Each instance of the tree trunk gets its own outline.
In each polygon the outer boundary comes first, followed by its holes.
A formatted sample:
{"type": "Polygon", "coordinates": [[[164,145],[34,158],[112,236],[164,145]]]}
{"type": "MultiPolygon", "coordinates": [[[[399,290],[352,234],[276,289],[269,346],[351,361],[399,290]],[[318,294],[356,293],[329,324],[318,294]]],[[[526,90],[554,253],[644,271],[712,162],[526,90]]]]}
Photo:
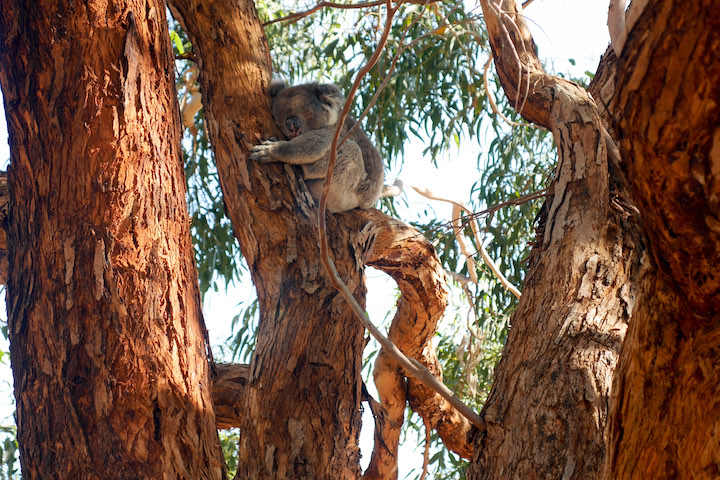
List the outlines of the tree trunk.
{"type": "MultiPolygon", "coordinates": [[[[278,164],[260,165],[247,162],[248,150],[264,138],[281,137],[272,120],[267,89],[270,73],[268,46],[252,1],[231,2],[188,0],[170,1],[172,12],[180,20],[191,39],[199,62],[203,105],[227,209],[259,296],[260,314],[257,341],[243,400],[238,478],[301,478],[354,479],[359,478],[360,385],[361,354],[364,344],[363,329],[342,297],[331,285],[319,261],[316,226],[316,209],[308,207],[309,194],[292,166],[278,164]]],[[[351,213],[328,217],[332,254],[340,275],[362,304],[365,296],[363,265],[364,251],[351,242],[345,220],[351,213]]]]}
{"type": "Polygon", "coordinates": [[[604,431],[612,377],[634,300],[632,277],[636,274],[641,246],[632,224],[622,219],[628,213],[612,198],[623,195],[621,181],[610,168],[602,124],[594,101],[578,86],[544,73],[536,57],[534,44],[514,1],[481,1],[499,76],[506,93],[524,117],[553,131],[558,151],[558,165],[548,198],[541,214],[536,244],[532,252],[527,278],[489,398],[483,410],[488,426],[487,435],[480,440],[469,478],[535,478],[590,479],[599,477],[605,454],[604,431]]]}
{"type": "Polygon", "coordinates": [[[619,60],[614,99],[610,106],[629,184],[642,216],[642,225],[649,244],[649,268],[639,287],[636,310],[621,355],[613,393],[606,478],[681,478],[714,479],[720,477],[720,401],[717,388],[720,383],[720,132],[720,4],[717,0],[665,1],[649,2],[631,33],[619,60]]]}
{"type": "Polygon", "coordinates": [[[225,477],[210,395],[206,343],[189,232],[183,169],[179,149],[179,120],[164,3],[156,0],[116,2],[3,1],[0,22],[0,82],[4,93],[11,148],[9,180],[11,202],[8,237],[10,264],[7,296],[11,355],[17,405],[18,436],[23,479],[126,479],[149,478],[216,479],[225,477]]]}

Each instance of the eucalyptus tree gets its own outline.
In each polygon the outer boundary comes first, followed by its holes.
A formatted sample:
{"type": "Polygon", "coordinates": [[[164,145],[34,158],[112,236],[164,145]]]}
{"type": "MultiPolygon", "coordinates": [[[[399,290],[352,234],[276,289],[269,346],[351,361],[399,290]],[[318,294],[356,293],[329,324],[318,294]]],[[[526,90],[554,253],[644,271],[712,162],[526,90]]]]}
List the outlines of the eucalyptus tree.
{"type": "Polygon", "coordinates": [[[202,114],[183,143],[190,204],[188,217],[180,158],[180,126],[164,3],[155,1],[66,3],[5,1],[0,26],[0,81],[5,97],[11,143],[8,289],[9,323],[23,477],[32,478],[225,478],[216,428],[240,427],[235,478],[396,478],[398,441],[407,405],[457,455],[470,460],[467,477],[631,478],[639,472],[711,478],[718,470],[718,402],[711,393],[718,382],[718,232],[717,79],[717,2],[634,2],[589,87],[544,73],[516,2],[482,0],[479,12],[453,2],[370,2],[353,5],[322,4],[308,12],[289,12],[284,4],[171,0],[176,51],[187,96],[202,92],[202,114]],[[376,209],[319,216],[296,169],[278,164],[260,165],[247,161],[251,146],[279,134],[273,122],[267,90],[273,67],[289,81],[310,77],[334,81],[359,97],[354,110],[390,162],[410,162],[401,155],[410,138],[421,138],[431,159],[453,147],[483,140],[487,131],[496,133],[483,157],[475,204],[454,206],[458,217],[450,226],[428,217],[412,226],[376,209]],[[250,365],[217,365],[208,357],[195,264],[203,290],[236,275],[240,253],[257,291],[257,323],[240,343],[250,365]],[[458,373],[470,364],[489,382],[492,361],[462,362],[453,352],[453,339],[432,343],[448,301],[448,275],[457,280],[472,303],[473,327],[505,345],[490,391],[475,397],[458,373]],[[405,367],[387,343],[377,354],[373,373],[380,399],[373,399],[362,384],[365,331],[347,297],[364,303],[364,267],[383,269],[397,282],[401,297],[387,335],[414,362],[405,367]],[[368,470],[360,472],[358,439],[363,401],[375,417],[375,445],[368,470]],[[463,413],[415,370],[441,379],[443,364],[456,374],[446,380],[477,412],[463,413]],[[503,262],[509,282],[476,266],[469,244],[503,262]],[[340,294],[317,247],[324,237],[346,294],[340,294]],[[493,51],[497,80],[481,67],[493,51]],[[494,106],[492,83],[507,95],[494,106]],[[522,286],[522,296],[509,293],[508,283],[522,286]],[[505,127],[522,119],[535,126],[505,127]],[[492,241],[484,249],[481,225],[492,241]]]}

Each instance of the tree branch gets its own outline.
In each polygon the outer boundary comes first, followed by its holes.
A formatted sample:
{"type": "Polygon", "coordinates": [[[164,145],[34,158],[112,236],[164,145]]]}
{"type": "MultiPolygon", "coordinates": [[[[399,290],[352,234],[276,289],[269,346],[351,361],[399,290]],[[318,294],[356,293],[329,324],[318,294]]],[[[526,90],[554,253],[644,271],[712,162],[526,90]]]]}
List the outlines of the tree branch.
{"type": "Polygon", "coordinates": [[[439,365],[436,372],[432,372],[416,360],[405,356],[396,346],[394,342],[383,336],[375,326],[370,322],[367,314],[354,297],[347,286],[341,279],[329,254],[329,249],[326,224],[326,206],[329,189],[337,157],[338,145],[341,129],[349,113],[353,99],[362,79],[376,63],[387,41],[392,25],[392,20],[397,10],[402,3],[393,8],[391,0],[387,0],[388,11],[383,32],[376,49],[371,57],[358,73],[348,94],[345,105],[338,118],[338,126],[334,134],[330,150],[328,169],[324,185],[323,195],[320,200],[318,210],[318,231],[321,261],[334,287],[338,290],[351,306],[359,321],[380,344],[383,350],[380,355],[390,355],[408,374],[428,388],[437,392],[443,397],[474,425],[482,431],[485,427],[485,421],[450,391],[442,382],[437,379],[441,377],[439,365]]]}
{"type": "Polygon", "coordinates": [[[245,386],[248,380],[251,366],[243,364],[231,364],[219,363],[215,365],[216,374],[212,378],[212,391],[213,403],[215,411],[217,428],[219,429],[240,428],[243,410],[245,386]]]}
{"type": "MultiPolygon", "coordinates": [[[[443,268],[430,242],[415,229],[376,210],[357,210],[347,219],[348,227],[358,232],[357,244],[371,244],[365,256],[365,263],[386,273],[395,280],[401,293],[396,314],[389,329],[388,339],[406,355],[413,358],[438,378],[443,377],[432,342],[439,321],[442,317],[447,303],[446,279],[443,268]]],[[[436,430],[448,448],[467,459],[472,453],[472,439],[481,429],[476,428],[442,395],[415,378],[383,347],[376,362],[374,375],[381,402],[387,414],[376,426],[375,446],[370,464],[365,473],[365,479],[386,478],[385,473],[396,468],[399,437],[406,402],[436,430]]]]}
{"type": "Polygon", "coordinates": [[[477,248],[483,260],[506,290],[510,291],[518,300],[521,296],[519,289],[509,282],[489,255],[482,242],[480,235],[480,231],[476,219],[477,216],[464,204],[456,201],[437,196],[427,189],[411,186],[419,194],[429,199],[450,203],[453,206],[452,219],[453,230],[459,246],[468,263],[468,270],[470,277],[475,284],[479,281],[475,269],[475,261],[465,242],[462,232],[460,215],[463,211],[468,215],[470,224],[476,243],[477,248]]]}
{"type": "MultiPolygon", "coordinates": [[[[323,8],[352,9],[360,9],[383,5],[388,3],[387,0],[376,0],[374,1],[361,2],[353,4],[347,4],[325,1],[320,2],[308,10],[298,12],[263,23],[263,27],[280,22],[293,22],[313,14],[323,8]]],[[[402,0],[397,3],[400,4],[405,3],[424,4],[433,3],[439,0],[402,0]]]]}
{"type": "Polygon", "coordinates": [[[522,297],[513,315],[506,345],[495,375],[495,381],[483,411],[488,427],[486,435],[482,437],[469,475],[471,479],[546,477],[597,478],[605,457],[605,430],[612,377],[634,300],[634,276],[639,266],[639,239],[609,207],[610,192],[606,143],[596,104],[584,89],[563,79],[545,74],[536,55],[533,40],[514,0],[480,0],[500,82],[506,94],[524,118],[548,128],[553,133],[558,152],[558,164],[541,217],[541,230],[532,253],[535,259],[527,275],[522,297]]]}

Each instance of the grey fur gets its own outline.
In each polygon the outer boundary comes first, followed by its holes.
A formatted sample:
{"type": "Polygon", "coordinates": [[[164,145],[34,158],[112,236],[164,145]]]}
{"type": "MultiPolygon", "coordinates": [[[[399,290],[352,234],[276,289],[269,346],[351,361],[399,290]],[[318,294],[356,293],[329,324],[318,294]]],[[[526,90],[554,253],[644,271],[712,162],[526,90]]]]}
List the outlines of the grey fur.
{"type": "MultiPolygon", "coordinates": [[[[281,82],[273,81],[270,90],[274,118],[278,126],[288,140],[267,140],[251,149],[250,159],[262,163],[278,161],[301,166],[307,186],[316,202],[320,200],[329,159],[329,151],[340,112],[344,105],[345,100],[337,85],[313,83],[287,87],[281,82]]],[[[366,208],[372,207],[383,192],[384,171],[380,154],[362,129],[358,126],[339,149],[327,202],[327,210],[332,213],[350,210],[357,207],[366,208]]],[[[349,117],[345,121],[341,134],[341,138],[356,124],[355,120],[349,117]]]]}

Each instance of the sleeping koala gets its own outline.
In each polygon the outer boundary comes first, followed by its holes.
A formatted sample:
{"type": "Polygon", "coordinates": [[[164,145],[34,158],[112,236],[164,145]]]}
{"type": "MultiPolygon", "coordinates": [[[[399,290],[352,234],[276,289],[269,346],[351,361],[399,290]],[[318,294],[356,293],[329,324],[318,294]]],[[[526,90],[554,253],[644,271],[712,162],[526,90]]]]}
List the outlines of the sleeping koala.
{"type": "MultiPolygon", "coordinates": [[[[282,162],[302,166],[304,177],[313,198],[318,203],[321,197],[329,160],[330,147],[339,115],[346,101],[336,85],[312,83],[288,87],[281,81],[273,81],[270,87],[273,115],[278,126],[288,140],[267,140],[251,149],[250,159],[261,163],[282,162]]],[[[379,153],[362,129],[358,126],[339,149],[327,200],[327,210],[332,213],[373,206],[380,196],[390,196],[400,194],[401,187],[397,181],[395,187],[383,187],[384,175],[382,160],[379,153]]],[[[345,121],[340,139],[357,123],[349,116],[345,121]]]]}

